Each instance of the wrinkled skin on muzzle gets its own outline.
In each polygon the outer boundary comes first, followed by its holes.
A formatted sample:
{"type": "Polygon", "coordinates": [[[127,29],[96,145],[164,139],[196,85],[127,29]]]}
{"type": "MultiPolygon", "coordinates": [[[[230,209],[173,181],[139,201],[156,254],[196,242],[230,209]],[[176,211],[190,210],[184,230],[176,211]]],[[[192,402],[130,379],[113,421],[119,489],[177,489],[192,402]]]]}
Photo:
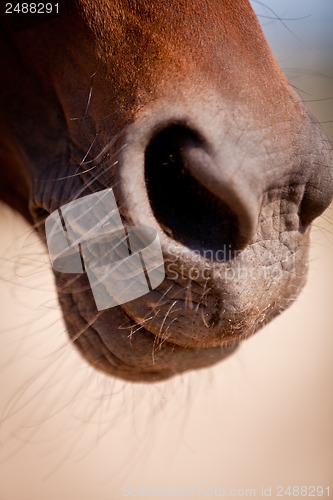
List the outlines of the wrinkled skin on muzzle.
{"type": "Polygon", "coordinates": [[[55,19],[15,31],[4,22],[0,51],[5,71],[1,73],[1,197],[35,225],[43,238],[45,216],[72,200],[112,186],[124,224],[131,226],[150,226],[158,231],[165,261],[166,278],[154,291],[120,306],[98,312],[86,275],[55,273],[55,280],[68,334],[83,355],[96,368],[130,381],[158,381],[188,370],[209,366],[232,354],[242,340],[250,336],[291,304],[306,281],[310,225],[332,201],[332,148],[318,123],[306,110],[280,70],[265,41],[256,18],[247,0],[179,0],[175,2],[115,0],[81,0],[55,19]]]}

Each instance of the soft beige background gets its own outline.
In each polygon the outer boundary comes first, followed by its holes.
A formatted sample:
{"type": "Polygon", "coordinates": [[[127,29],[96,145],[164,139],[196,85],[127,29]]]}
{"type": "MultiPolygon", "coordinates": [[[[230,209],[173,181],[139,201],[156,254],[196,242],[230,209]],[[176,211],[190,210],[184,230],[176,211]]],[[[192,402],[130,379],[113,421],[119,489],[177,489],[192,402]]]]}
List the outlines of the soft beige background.
{"type": "MultiPolygon", "coordinates": [[[[244,344],[237,354],[216,368],[189,374],[166,383],[148,386],[124,384],[94,372],[78,355],[68,342],[57,304],[47,257],[33,233],[18,217],[2,206],[0,210],[0,423],[0,500],[119,500],[132,488],[200,488],[205,489],[256,488],[256,498],[261,498],[261,487],[272,485],[272,498],[276,498],[276,485],[330,485],[333,493],[333,404],[332,399],[333,377],[333,223],[332,208],[313,227],[309,282],[298,301],[274,322],[244,344]]],[[[310,82],[298,74],[295,83],[316,98],[333,96],[331,80],[312,75],[310,82]]],[[[329,121],[333,116],[329,101],[324,101],[315,110],[321,120],[329,121]]],[[[189,498],[205,498],[197,492],[189,498]]]]}

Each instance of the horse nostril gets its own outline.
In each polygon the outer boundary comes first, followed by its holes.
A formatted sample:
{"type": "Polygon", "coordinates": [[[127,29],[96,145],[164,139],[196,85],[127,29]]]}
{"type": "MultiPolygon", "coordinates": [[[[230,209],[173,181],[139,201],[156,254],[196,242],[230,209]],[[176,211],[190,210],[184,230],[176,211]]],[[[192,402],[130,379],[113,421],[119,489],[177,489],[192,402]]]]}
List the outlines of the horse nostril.
{"type": "MultiPolygon", "coordinates": [[[[234,250],[241,246],[238,216],[223,199],[215,195],[191,174],[191,166],[187,157],[188,145],[202,147],[202,141],[196,134],[184,126],[177,125],[165,129],[157,134],[150,142],[145,153],[145,177],[148,195],[152,210],[156,218],[165,232],[176,240],[190,248],[204,254],[205,250],[217,251],[222,249],[227,257],[234,250]]],[[[208,174],[209,165],[202,164],[202,170],[206,169],[208,174]]]]}

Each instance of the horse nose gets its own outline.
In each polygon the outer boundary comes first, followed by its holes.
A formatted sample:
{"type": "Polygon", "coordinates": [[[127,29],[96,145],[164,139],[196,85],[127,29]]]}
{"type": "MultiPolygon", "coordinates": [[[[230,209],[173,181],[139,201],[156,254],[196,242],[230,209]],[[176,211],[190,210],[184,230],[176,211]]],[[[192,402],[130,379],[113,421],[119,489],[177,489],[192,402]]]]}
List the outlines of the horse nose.
{"type": "Polygon", "coordinates": [[[214,144],[186,126],[173,125],[157,133],[150,142],[145,153],[145,181],[152,211],[164,230],[169,232],[173,238],[192,249],[207,249],[214,250],[243,248],[252,240],[256,232],[261,197],[256,184],[244,173],[240,173],[236,167],[234,158],[228,158],[227,148],[216,148],[214,144]]]}
{"type": "Polygon", "coordinates": [[[259,170],[243,147],[234,148],[235,140],[221,139],[220,129],[209,125],[207,119],[203,125],[200,116],[197,120],[192,118],[167,117],[156,114],[133,125],[129,128],[118,166],[118,179],[117,186],[122,204],[123,214],[131,224],[157,225],[166,234],[192,250],[203,251],[224,251],[224,259],[229,251],[245,248],[253,238],[256,232],[264,188],[259,170]],[[259,175],[253,175],[257,169],[259,175]]]}

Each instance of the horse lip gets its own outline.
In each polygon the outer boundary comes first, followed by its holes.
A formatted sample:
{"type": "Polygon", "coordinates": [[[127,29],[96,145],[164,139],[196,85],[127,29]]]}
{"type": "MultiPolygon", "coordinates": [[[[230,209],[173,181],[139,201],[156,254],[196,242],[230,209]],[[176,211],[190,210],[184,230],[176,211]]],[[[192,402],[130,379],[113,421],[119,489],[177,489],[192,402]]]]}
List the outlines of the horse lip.
{"type": "MultiPolygon", "coordinates": [[[[112,342],[117,336],[117,331],[112,334],[113,340],[109,332],[104,333],[100,331],[97,325],[93,323],[89,325],[85,332],[85,336],[93,334],[95,339],[90,347],[90,349],[87,353],[80,343],[81,336],[73,336],[73,340],[81,351],[84,357],[91,360],[92,364],[98,369],[110,375],[133,382],[157,382],[162,381],[186,371],[202,368],[207,368],[219,362],[234,352],[238,346],[238,342],[232,342],[228,346],[224,346],[201,348],[182,347],[167,341],[163,343],[163,352],[167,351],[170,355],[169,360],[156,360],[156,364],[152,361],[151,352],[143,349],[140,358],[139,364],[129,358],[114,350],[112,342]],[[95,349],[98,355],[95,360],[94,354],[95,349]],[[144,368],[142,365],[142,360],[145,364],[144,368]],[[167,364],[171,360],[170,366],[167,364]],[[200,357],[204,354],[204,358],[200,357]]],[[[154,335],[148,331],[143,327],[140,331],[141,342],[143,338],[147,341],[154,335]]],[[[79,305],[76,304],[77,312],[82,320],[87,323],[84,313],[80,309],[79,305]]],[[[128,343],[126,354],[131,346],[131,342],[128,343]]],[[[158,356],[159,350],[157,345],[156,352],[156,359],[158,356]]],[[[132,342],[135,343],[135,335],[132,342]]],[[[122,342],[124,337],[119,340],[122,342]]],[[[118,345],[117,340],[114,344],[118,345]]]]}

